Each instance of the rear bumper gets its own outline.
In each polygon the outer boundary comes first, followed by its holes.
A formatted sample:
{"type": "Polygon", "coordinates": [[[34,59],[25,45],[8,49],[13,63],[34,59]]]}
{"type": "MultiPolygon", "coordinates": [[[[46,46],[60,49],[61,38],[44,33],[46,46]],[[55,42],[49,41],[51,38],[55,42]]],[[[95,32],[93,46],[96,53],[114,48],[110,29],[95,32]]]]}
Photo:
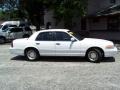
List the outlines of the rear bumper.
{"type": "Polygon", "coordinates": [[[118,52],[117,48],[115,47],[116,48],[110,49],[105,50],[105,57],[114,57],[118,52]]]}
{"type": "Polygon", "coordinates": [[[24,50],[20,49],[17,49],[10,47],[9,50],[11,54],[19,55],[23,55],[24,57],[24,50]]]}

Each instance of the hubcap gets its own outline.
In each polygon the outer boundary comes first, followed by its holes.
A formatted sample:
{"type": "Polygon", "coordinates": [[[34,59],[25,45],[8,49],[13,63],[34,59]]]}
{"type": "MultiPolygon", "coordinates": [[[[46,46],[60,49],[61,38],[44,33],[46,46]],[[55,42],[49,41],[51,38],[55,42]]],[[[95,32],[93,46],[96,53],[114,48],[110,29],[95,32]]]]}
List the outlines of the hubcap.
{"type": "Polygon", "coordinates": [[[27,56],[29,60],[35,60],[37,55],[36,56],[36,52],[34,50],[30,50],[27,52],[27,56]]]}
{"type": "Polygon", "coordinates": [[[88,54],[88,58],[92,61],[96,61],[98,58],[98,54],[94,51],[90,51],[88,54]]]}

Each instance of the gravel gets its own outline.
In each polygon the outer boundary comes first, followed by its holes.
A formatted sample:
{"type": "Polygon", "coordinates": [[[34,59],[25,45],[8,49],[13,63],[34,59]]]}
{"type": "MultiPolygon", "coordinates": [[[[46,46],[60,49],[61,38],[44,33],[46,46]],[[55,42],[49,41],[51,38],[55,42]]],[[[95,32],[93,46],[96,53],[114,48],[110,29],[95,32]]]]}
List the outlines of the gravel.
{"type": "Polygon", "coordinates": [[[100,63],[92,63],[88,62],[83,58],[74,57],[70,58],[66,57],[43,57],[38,61],[31,62],[24,60],[26,59],[22,56],[20,56],[10,55],[9,50],[9,44],[5,44],[7,45],[0,45],[0,90],[120,90],[120,53],[119,53],[114,57],[116,58],[109,58],[103,59],[105,60],[100,63]]]}

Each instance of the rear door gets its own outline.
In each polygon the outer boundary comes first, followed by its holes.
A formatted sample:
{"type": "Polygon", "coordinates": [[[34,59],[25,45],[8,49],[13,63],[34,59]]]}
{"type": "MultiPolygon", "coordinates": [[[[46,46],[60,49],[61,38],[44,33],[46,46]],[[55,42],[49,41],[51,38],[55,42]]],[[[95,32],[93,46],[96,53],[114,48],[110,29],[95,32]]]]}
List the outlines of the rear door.
{"type": "Polygon", "coordinates": [[[54,43],[55,40],[53,36],[53,32],[41,32],[37,37],[35,43],[36,45],[39,50],[41,56],[55,56],[55,41],[54,43]]]}
{"type": "Polygon", "coordinates": [[[12,37],[12,39],[16,39],[24,37],[23,36],[23,29],[21,28],[11,28],[9,34],[10,37],[12,37]]]}
{"type": "Polygon", "coordinates": [[[15,39],[22,38],[23,38],[24,32],[23,34],[23,29],[21,28],[15,28],[14,35],[15,33],[15,39]]]}

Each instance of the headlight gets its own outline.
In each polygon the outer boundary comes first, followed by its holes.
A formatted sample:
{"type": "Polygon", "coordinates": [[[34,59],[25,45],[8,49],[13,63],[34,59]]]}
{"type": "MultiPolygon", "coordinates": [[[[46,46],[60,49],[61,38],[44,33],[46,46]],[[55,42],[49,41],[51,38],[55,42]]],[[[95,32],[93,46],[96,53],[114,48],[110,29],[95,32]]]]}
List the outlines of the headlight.
{"type": "Polygon", "coordinates": [[[113,49],[114,47],[114,45],[108,45],[104,48],[109,49],[113,49]]]}

